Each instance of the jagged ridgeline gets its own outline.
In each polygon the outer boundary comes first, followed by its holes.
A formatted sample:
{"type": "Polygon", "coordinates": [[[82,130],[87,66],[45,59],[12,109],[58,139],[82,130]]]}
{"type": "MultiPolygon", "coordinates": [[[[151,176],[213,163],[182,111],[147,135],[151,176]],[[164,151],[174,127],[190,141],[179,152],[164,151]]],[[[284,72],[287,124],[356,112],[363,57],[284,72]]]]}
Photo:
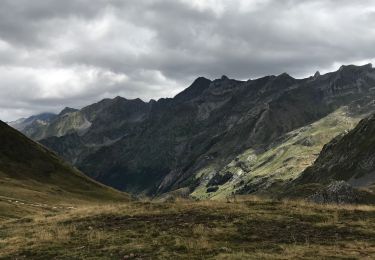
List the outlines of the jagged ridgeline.
{"type": "Polygon", "coordinates": [[[285,73],[277,76],[268,76],[254,80],[240,81],[223,77],[214,81],[204,78],[197,78],[192,85],[173,98],[154,100],[146,103],[139,99],[131,100],[119,97],[103,100],[79,110],[67,109],[47,120],[39,120],[20,130],[55,151],[90,176],[103,183],[128,192],[152,195],[173,191],[201,198],[224,197],[232,193],[250,193],[279,192],[283,185],[295,179],[305,168],[313,163],[324,144],[336,136],[353,128],[358,121],[374,110],[375,71],[370,64],[363,66],[342,66],[338,71],[321,75],[317,73],[310,78],[296,79],[285,73]]]}

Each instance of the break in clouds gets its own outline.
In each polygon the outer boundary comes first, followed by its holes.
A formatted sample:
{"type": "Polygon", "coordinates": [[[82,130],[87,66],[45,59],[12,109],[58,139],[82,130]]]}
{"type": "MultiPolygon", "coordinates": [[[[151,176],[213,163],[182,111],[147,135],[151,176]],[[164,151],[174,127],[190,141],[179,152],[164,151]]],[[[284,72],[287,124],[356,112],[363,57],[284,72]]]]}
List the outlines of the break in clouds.
{"type": "Polygon", "coordinates": [[[359,64],[370,62],[375,58],[375,2],[371,0],[356,1],[342,0],[235,0],[231,1],[219,0],[127,0],[1,0],[0,8],[0,119],[7,121],[41,112],[57,112],[65,106],[80,107],[107,97],[123,96],[127,98],[139,97],[146,101],[152,98],[171,97],[186,87],[199,75],[214,79],[224,74],[232,78],[245,79],[286,72],[296,77],[303,77],[312,74],[317,70],[323,72],[336,69],[342,64],[354,63],[359,64]]]}

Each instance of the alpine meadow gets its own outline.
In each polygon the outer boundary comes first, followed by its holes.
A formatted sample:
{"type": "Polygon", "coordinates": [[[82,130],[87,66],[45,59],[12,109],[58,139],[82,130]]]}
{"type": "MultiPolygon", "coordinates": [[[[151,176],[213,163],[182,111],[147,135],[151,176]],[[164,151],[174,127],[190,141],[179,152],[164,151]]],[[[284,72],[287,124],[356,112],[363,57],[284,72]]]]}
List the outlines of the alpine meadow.
{"type": "Polygon", "coordinates": [[[51,1],[3,0],[0,4],[0,259],[305,259],[375,259],[375,69],[372,64],[375,60],[375,3],[371,0],[358,1],[326,0],[230,0],[81,0],[51,1]]]}

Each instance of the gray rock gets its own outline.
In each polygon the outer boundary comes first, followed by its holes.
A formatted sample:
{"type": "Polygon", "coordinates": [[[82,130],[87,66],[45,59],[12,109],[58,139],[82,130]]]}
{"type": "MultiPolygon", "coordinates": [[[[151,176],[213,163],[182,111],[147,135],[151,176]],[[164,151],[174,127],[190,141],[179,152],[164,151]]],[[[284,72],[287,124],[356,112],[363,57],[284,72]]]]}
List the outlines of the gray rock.
{"type": "Polygon", "coordinates": [[[354,203],[358,202],[358,196],[355,190],[351,185],[344,181],[335,181],[331,183],[328,186],[321,190],[315,193],[309,197],[309,200],[318,203],[322,204],[326,203],[347,204],[354,203]]]}

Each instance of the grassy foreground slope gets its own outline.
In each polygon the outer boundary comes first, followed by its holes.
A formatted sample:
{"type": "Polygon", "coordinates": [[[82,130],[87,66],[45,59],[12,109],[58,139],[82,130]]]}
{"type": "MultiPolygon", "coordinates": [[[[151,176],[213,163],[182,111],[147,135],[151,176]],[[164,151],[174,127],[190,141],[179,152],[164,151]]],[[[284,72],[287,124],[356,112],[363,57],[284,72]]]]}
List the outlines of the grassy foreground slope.
{"type": "Polygon", "coordinates": [[[77,170],[60,159],[52,152],[27,138],[23,135],[7,125],[0,121],[0,217],[8,217],[17,216],[26,212],[33,211],[37,211],[39,207],[55,206],[63,204],[67,204],[80,201],[99,201],[118,200],[127,199],[126,195],[98,183],[90,179],[77,170]]]}
{"type": "Polygon", "coordinates": [[[375,259],[375,207],[365,206],[335,206],[310,204],[303,202],[262,200],[252,197],[240,197],[237,202],[226,203],[225,201],[183,201],[159,203],[153,202],[132,202],[102,206],[88,206],[62,210],[40,216],[29,216],[16,220],[0,221],[0,258],[9,259],[302,259],[375,259]]]}

